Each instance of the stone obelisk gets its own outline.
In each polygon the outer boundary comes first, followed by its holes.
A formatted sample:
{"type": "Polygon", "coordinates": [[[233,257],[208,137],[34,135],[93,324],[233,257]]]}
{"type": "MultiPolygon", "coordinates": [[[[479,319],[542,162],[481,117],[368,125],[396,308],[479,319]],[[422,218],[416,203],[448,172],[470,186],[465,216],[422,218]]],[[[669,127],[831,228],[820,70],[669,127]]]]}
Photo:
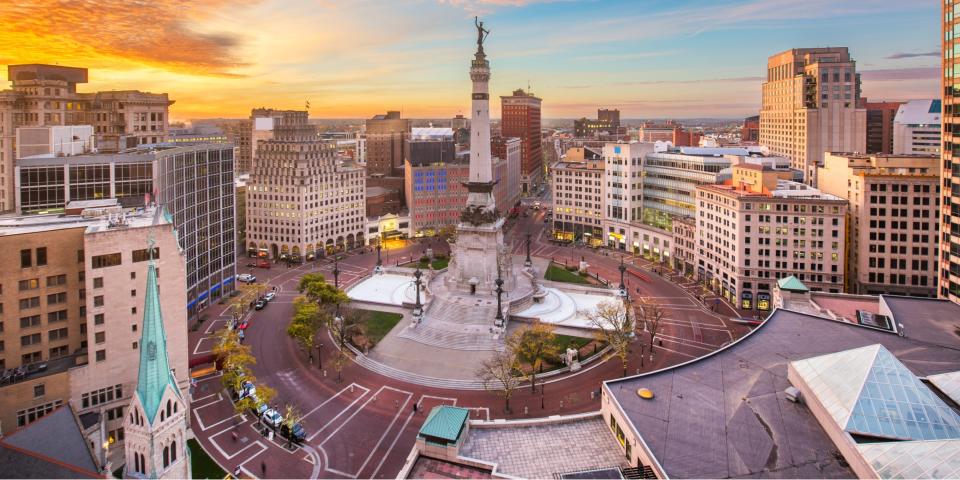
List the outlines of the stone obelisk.
{"type": "Polygon", "coordinates": [[[472,97],[469,178],[465,185],[469,193],[457,230],[457,241],[452,247],[452,260],[447,281],[453,283],[459,290],[476,294],[493,294],[497,278],[502,278],[504,290],[509,292],[514,286],[512,263],[504,245],[502,230],[504,220],[498,212],[493,191],[495,184],[490,150],[489,88],[490,68],[482,45],[489,33],[479,21],[475,19],[477,31],[477,50],[471,63],[472,97]]]}

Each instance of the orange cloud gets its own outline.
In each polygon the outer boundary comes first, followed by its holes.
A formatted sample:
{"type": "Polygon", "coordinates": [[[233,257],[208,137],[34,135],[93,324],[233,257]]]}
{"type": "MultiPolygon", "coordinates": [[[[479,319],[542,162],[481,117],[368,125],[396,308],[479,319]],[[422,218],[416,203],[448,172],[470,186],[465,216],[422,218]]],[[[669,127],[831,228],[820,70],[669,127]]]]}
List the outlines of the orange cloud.
{"type": "Polygon", "coordinates": [[[232,34],[198,31],[195,26],[199,22],[215,17],[218,10],[231,9],[256,1],[205,0],[201,2],[185,2],[177,0],[32,0],[0,2],[0,54],[0,63],[54,63],[81,64],[88,67],[131,68],[148,66],[199,75],[236,76],[235,70],[245,65],[238,56],[239,38],[232,34]]]}

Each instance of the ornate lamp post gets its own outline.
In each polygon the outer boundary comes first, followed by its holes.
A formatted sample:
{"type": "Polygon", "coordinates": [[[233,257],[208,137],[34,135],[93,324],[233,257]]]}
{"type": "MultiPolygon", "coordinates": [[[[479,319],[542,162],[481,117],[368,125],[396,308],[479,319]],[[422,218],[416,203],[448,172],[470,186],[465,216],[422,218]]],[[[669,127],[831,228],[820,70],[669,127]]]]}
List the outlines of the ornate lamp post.
{"type": "Polygon", "coordinates": [[[381,273],[382,271],[382,266],[381,251],[382,247],[380,242],[378,240],[378,242],[376,246],[377,256],[377,260],[375,270],[376,273],[381,273]]]}
{"type": "Polygon", "coordinates": [[[496,286],[497,302],[497,310],[495,318],[495,326],[502,327],[504,323],[504,318],[503,316],[501,299],[503,291],[502,286],[504,282],[499,276],[495,281],[496,286]]]}
{"type": "Polygon", "coordinates": [[[618,269],[620,273],[620,283],[619,285],[620,293],[623,297],[627,295],[626,289],[624,281],[624,275],[626,271],[626,268],[622,257],[618,269]]]}
{"type": "Polygon", "coordinates": [[[422,306],[420,298],[420,291],[422,272],[418,266],[414,273],[415,281],[415,286],[416,296],[415,301],[414,316],[418,317],[422,316],[422,306]]]}
{"type": "MultiPolygon", "coordinates": [[[[335,264],[332,272],[334,276],[335,284],[335,288],[339,291],[339,275],[340,271],[338,267],[339,256],[338,255],[334,257],[335,264]]],[[[336,304],[335,320],[342,320],[340,313],[340,305],[338,301],[336,304]]]]}
{"type": "Polygon", "coordinates": [[[526,235],[526,255],[525,266],[528,267],[532,265],[531,254],[530,256],[531,240],[531,234],[528,227],[526,235]]]}

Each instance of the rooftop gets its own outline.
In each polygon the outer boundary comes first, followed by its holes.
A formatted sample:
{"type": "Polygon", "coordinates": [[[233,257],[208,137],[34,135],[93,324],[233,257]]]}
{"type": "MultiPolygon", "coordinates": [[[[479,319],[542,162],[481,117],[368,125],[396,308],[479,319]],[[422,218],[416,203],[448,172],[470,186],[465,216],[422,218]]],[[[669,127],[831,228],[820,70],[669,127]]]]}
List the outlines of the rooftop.
{"type": "Polygon", "coordinates": [[[86,228],[88,234],[109,229],[130,228],[140,228],[170,223],[163,213],[163,209],[153,206],[149,206],[145,208],[134,208],[125,210],[121,215],[106,215],[86,218],[82,216],[52,215],[32,215],[26,216],[6,215],[0,216],[0,236],[9,235],[26,234],[72,228],[86,228]]]}
{"type": "Polygon", "coordinates": [[[0,478],[103,478],[97,472],[98,468],[96,464],[71,407],[66,405],[58,408],[34,422],[0,439],[0,478]]]}
{"type": "Polygon", "coordinates": [[[941,124],[941,112],[942,108],[940,99],[925,99],[923,100],[911,100],[903,104],[899,107],[894,119],[894,124],[901,124],[925,126],[935,127],[941,124]]]}
{"type": "MultiPolygon", "coordinates": [[[[787,367],[790,362],[876,344],[883,345],[916,376],[927,376],[955,370],[960,363],[960,338],[944,318],[960,318],[956,304],[948,316],[933,317],[933,312],[919,313],[915,304],[913,314],[897,318],[905,327],[905,336],[780,309],[776,310],[760,327],[726,348],[684,364],[639,376],[605,382],[605,388],[629,418],[633,427],[669,477],[680,478],[772,476],[821,478],[852,477],[854,472],[838,457],[837,449],[807,407],[788,401],[783,393],[790,384],[787,379],[787,367]],[[635,393],[640,387],[652,390],[657,396],[652,400],[641,399],[635,393]],[[927,339],[939,335],[939,342],[933,343],[927,339]]],[[[893,309],[907,308],[896,297],[893,309]]]]}
{"type": "Polygon", "coordinates": [[[424,424],[419,431],[419,436],[426,437],[437,438],[453,442],[457,441],[469,415],[469,410],[463,408],[443,405],[435,408],[430,412],[424,424]]]}

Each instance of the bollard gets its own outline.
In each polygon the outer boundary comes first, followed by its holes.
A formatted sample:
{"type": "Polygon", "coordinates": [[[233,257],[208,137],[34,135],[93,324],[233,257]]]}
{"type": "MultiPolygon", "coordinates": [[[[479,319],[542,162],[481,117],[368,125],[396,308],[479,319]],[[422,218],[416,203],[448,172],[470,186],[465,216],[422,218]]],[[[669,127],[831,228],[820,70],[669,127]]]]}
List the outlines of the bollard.
{"type": "Polygon", "coordinates": [[[591,400],[594,400],[595,398],[595,391],[591,390],[590,395],[591,400]]]}
{"type": "Polygon", "coordinates": [[[559,405],[560,409],[562,409],[564,404],[564,401],[562,400],[560,400],[559,405]]]}
{"type": "Polygon", "coordinates": [[[526,417],[529,413],[528,408],[527,406],[524,406],[524,414],[526,417]]]}
{"type": "Polygon", "coordinates": [[[354,384],[351,384],[350,387],[350,392],[353,393],[354,391],[354,384]]]}
{"type": "Polygon", "coordinates": [[[327,375],[327,370],[323,370],[323,376],[326,377],[327,375]]]}

